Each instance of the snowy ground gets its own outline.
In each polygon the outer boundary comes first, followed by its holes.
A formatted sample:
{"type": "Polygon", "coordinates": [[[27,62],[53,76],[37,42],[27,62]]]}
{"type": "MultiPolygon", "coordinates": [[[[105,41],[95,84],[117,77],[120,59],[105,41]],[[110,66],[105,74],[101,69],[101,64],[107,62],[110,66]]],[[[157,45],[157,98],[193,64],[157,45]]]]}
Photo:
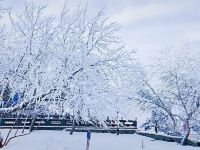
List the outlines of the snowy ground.
{"type": "MultiPolygon", "coordinates": [[[[86,148],[86,133],[74,133],[73,135],[69,135],[69,133],[64,131],[35,131],[30,134],[25,136],[14,139],[5,147],[4,146],[3,150],[85,150],[86,148]]],[[[198,150],[200,149],[196,147],[186,146],[183,147],[176,143],[172,143],[160,141],[156,141],[150,138],[145,137],[134,134],[132,135],[120,135],[118,136],[114,134],[93,133],[91,138],[90,149],[91,150],[142,150],[142,142],[144,147],[143,149],[146,150],[161,150],[159,149],[166,150],[198,150]]],[[[0,130],[2,132],[4,137],[8,130],[0,130]]]]}

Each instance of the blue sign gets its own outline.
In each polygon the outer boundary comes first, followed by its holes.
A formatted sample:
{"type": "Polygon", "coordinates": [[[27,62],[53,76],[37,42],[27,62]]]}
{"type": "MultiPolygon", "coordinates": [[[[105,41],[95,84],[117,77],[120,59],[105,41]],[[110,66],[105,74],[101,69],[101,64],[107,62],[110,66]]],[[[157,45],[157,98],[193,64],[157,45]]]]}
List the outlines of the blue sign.
{"type": "Polygon", "coordinates": [[[91,136],[91,132],[89,131],[87,131],[87,140],[90,140],[91,136]]]}

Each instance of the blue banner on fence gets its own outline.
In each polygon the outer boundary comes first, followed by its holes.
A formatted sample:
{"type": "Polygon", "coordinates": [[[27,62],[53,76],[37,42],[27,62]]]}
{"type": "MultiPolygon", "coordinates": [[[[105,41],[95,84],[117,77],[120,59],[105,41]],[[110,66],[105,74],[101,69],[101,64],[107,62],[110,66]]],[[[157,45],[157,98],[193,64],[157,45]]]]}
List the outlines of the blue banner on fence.
{"type": "Polygon", "coordinates": [[[20,93],[18,92],[17,91],[13,97],[12,102],[13,100],[13,106],[17,104],[20,99],[20,93]]]}

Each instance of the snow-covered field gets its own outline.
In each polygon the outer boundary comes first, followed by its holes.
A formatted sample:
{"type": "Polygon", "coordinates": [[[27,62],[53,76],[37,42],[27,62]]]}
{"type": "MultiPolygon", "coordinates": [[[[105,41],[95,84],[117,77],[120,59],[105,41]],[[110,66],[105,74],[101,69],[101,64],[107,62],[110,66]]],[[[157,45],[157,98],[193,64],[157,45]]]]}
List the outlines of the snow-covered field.
{"type": "MultiPolygon", "coordinates": [[[[9,144],[5,147],[4,146],[3,150],[85,150],[86,148],[86,133],[75,133],[72,135],[69,134],[69,132],[61,131],[35,131],[31,133],[31,134],[11,140],[9,144]]],[[[150,138],[145,137],[134,134],[132,135],[120,135],[118,136],[114,134],[92,133],[92,135],[90,145],[90,150],[142,150],[142,144],[144,150],[198,150],[200,149],[196,147],[186,146],[182,146],[176,143],[172,143],[160,141],[156,141],[150,138]]],[[[3,135],[5,138],[5,134],[9,131],[7,130],[1,130],[2,133],[3,131],[3,135]]]]}

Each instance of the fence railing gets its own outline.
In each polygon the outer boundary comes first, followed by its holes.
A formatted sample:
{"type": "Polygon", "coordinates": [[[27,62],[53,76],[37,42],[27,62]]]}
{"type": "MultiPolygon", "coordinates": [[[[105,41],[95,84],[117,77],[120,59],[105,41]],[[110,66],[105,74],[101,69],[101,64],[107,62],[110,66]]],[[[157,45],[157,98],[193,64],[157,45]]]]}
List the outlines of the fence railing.
{"type": "MultiPolygon", "coordinates": [[[[34,128],[39,129],[64,129],[68,127],[70,127],[69,128],[73,126],[73,122],[72,118],[69,117],[71,116],[65,116],[53,115],[49,116],[39,115],[38,116],[34,124],[34,128]]],[[[25,127],[25,128],[29,128],[32,122],[33,121],[31,117],[27,118],[27,116],[19,116],[21,117],[17,119],[17,116],[15,115],[10,115],[12,116],[6,115],[8,116],[1,116],[0,119],[0,128],[10,128],[13,126],[20,128],[25,127]]],[[[133,120],[120,120],[116,121],[112,120],[106,120],[105,123],[109,128],[132,128],[137,129],[137,121],[133,120]]],[[[98,123],[99,122],[92,121],[88,122],[80,121],[76,121],[75,124],[76,128],[83,127],[96,127],[100,128],[104,126],[98,123]]]]}

